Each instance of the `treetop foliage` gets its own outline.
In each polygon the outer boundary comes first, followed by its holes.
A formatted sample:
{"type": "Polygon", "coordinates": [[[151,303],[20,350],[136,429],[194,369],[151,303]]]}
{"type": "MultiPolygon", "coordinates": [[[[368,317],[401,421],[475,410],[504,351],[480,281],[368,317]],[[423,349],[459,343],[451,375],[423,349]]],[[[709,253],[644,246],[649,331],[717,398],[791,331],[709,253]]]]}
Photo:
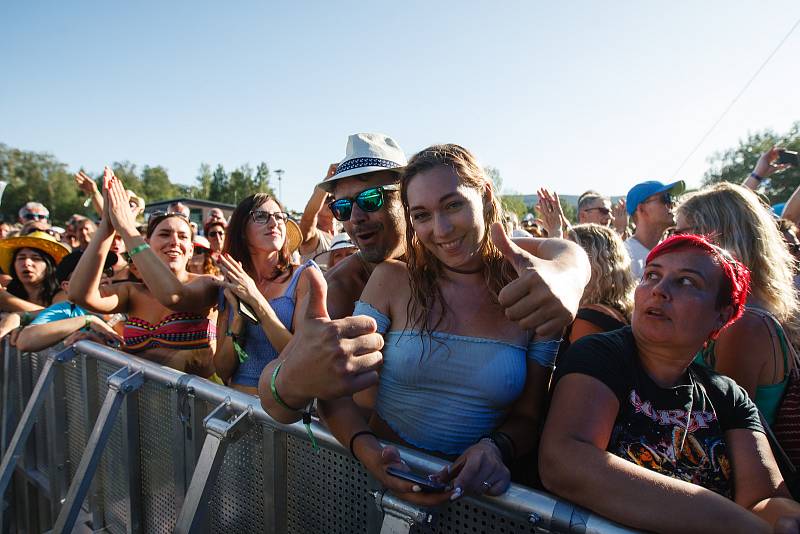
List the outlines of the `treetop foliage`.
{"type": "MultiPolygon", "coordinates": [[[[49,153],[19,150],[0,143],[0,180],[8,183],[0,203],[0,216],[4,221],[15,222],[20,207],[30,201],[42,202],[50,211],[51,219],[55,224],[65,221],[74,213],[96,217],[91,206],[83,206],[86,198],[76,185],[73,178],[74,171],[68,170],[66,165],[49,153]]],[[[167,169],[161,166],[143,166],[140,171],[136,165],[128,161],[113,162],[111,167],[127,188],[144,198],[146,202],[182,197],[236,204],[243,198],[256,192],[263,192],[274,195],[270,182],[271,174],[268,165],[262,162],[254,169],[246,163],[229,172],[220,164],[212,171],[208,163],[201,164],[193,185],[175,184],[170,181],[167,169]]],[[[95,177],[98,182],[102,174],[102,170],[89,174],[95,177]]]]}
{"type": "MultiPolygon", "coordinates": [[[[703,185],[726,181],[734,183],[739,183],[749,175],[762,153],[766,152],[774,146],[778,146],[794,151],[800,151],[800,120],[792,125],[787,133],[782,135],[770,130],[748,134],[747,138],[739,140],[738,145],[724,151],[718,152],[709,158],[710,169],[704,174],[703,185]]],[[[769,199],[772,204],[786,201],[794,190],[800,185],[800,168],[790,168],[778,174],[774,174],[764,182],[763,191],[769,199]]]]}

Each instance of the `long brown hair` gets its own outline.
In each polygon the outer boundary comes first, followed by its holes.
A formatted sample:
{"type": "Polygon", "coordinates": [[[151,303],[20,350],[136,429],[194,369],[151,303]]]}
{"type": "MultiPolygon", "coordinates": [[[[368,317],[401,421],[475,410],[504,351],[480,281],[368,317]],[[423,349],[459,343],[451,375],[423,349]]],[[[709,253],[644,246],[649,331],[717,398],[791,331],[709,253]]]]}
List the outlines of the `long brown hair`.
{"type": "Polygon", "coordinates": [[[491,225],[496,222],[502,222],[502,209],[491,180],[468,150],[456,144],[432,145],[412,157],[404,171],[401,182],[401,198],[406,220],[406,250],[411,296],[408,307],[408,317],[412,328],[428,334],[433,331],[441,324],[448,307],[444,300],[438,281],[444,270],[439,259],[422,245],[416,236],[411,222],[407,192],[408,185],[417,174],[438,167],[449,167],[458,175],[460,184],[474,189],[480,193],[483,201],[483,214],[486,231],[480,242],[480,252],[485,264],[483,272],[486,284],[492,295],[496,298],[501,289],[518,275],[490,239],[489,233],[491,225]],[[438,320],[432,324],[432,318],[437,310],[439,314],[438,320]]]}
{"type": "MultiPolygon", "coordinates": [[[[247,273],[253,278],[256,274],[246,239],[245,232],[248,219],[251,219],[250,212],[270,200],[276,201],[281,211],[285,210],[278,200],[265,193],[255,193],[242,200],[235,209],[229,221],[222,253],[230,254],[233,258],[241,263],[247,273]]],[[[293,271],[294,267],[291,261],[291,252],[289,248],[288,232],[285,232],[286,238],[278,254],[278,261],[269,279],[273,281],[284,275],[290,275],[293,271]]]]}

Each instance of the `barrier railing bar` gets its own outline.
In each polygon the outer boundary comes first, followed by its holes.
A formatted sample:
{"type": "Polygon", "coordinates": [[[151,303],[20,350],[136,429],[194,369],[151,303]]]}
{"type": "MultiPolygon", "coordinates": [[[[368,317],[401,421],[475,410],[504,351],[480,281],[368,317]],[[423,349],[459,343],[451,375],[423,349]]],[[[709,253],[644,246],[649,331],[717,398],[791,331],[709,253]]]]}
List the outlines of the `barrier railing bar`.
{"type": "Polygon", "coordinates": [[[174,534],[194,534],[198,531],[205,518],[208,509],[207,502],[225,457],[225,453],[229,445],[237,440],[246,433],[253,424],[249,410],[234,412],[228,402],[223,402],[210,413],[203,422],[207,432],[200,458],[194,472],[188,489],[174,530],[174,534]]]}
{"type": "MultiPolygon", "coordinates": [[[[97,372],[97,360],[93,358],[87,358],[82,358],[81,387],[84,395],[83,414],[85,426],[84,429],[88,435],[98,416],[99,408],[99,402],[97,372]]],[[[99,484],[98,477],[93,477],[90,487],[88,503],[93,527],[97,530],[101,529],[105,527],[105,521],[100,509],[99,488],[99,484]]],[[[75,468],[77,472],[77,466],[75,468]]]]}
{"type": "MultiPolygon", "coordinates": [[[[284,425],[272,419],[260,406],[260,400],[256,397],[212,383],[195,375],[189,375],[89,341],[79,341],[75,346],[77,350],[87,355],[120,367],[131,366],[143,372],[147,379],[174,388],[178,387],[191,388],[197,398],[215,404],[227,403],[233,411],[239,413],[249,410],[254,421],[263,423],[307,441],[306,429],[299,423],[284,425]]],[[[513,484],[501,497],[482,497],[479,502],[513,515],[539,528],[565,532],[563,525],[572,525],[580,532],[629,533],[633,531],[595,514],[591,514],[586,521],[586,530],[578,526],[578,522],[568,519],[573,516],[582,518],[587,511],[573,504],[541,491],[513,484]],[[573,510],[568,515],[566,510],[573,510]]],[[[429,455],[402,447],[398,447],[406,463],[413,469],[425,472],[438,472],[444,465],[444,461],[429,455]]],[[[312,422],[312,429],[319,445],[343,454],[350,454],[324,427],[312,422]]]]}
{"type": "Polygon", "coordinates": [[[45,420],[47,440],[46,446],[48,474],[50,491],[50,496],[49,500],[51,517],[56,517],[60,509],[62,500],[65,496],[68,484],[67,473],[66,416],[64,366],[59,366],[56,370],[52,386],[48,391],[46,403],[45,420]]]}
{"type": "Polygon", "coordinates": [[[71,347],[54,356],[48,357],[23,413],[0,466],[0,495],[4,495],[13,474],[14,468],[22,453],[35,422],[38,411],[45,399],[45,395],[54,377],[54,366],[56,362],[61,363],[74,357],[75,352],[71,347]]]}
{"type": "Polygon", "coordinates": [[[287,476],[287,442],[286,433],[277,431],[268,427],[263,427],[263,459],[264,465],[272,466],[271,470],[266,468],[263,473],[264,477],[263,484],[264,499],[265,531],[272,532],[286,532],[287,502],[287,496],[285,491],[287,476]]]}
{"type": "Polygon", "coordinates": [[[11,398],[11,384],[13,383],[12,370],[13,361],[9,345],[6,341],[3,345],[3,353],[2,400],[2,428],[0,428],[0,454],[4,455],[9,442],[11,429],[15,427],[13,404],[15,400],[11,398]]]}
{"type": "Polygon", "coordinates": [[[121,410],[122,436],[122,456],[127,459],[124,468],[127,489],[126,500],[126,510],[128,519],[127,534],[138,534],[141,530],[142,503],[140,473],[139,433],[138,416],[138,389],[125,396],[121,410]]]}
{"type": "Polygon", "coordinates": [[[123,401],[128,394],[140,388],[144,381],[144,373],[139,370],[132,370],[127,367],[123,367],[108,378],[108,391],[91,434],[77,470],[53,529],[55,533],[71,532],[93,479],[103,451],[107,443],[123,401]]]}

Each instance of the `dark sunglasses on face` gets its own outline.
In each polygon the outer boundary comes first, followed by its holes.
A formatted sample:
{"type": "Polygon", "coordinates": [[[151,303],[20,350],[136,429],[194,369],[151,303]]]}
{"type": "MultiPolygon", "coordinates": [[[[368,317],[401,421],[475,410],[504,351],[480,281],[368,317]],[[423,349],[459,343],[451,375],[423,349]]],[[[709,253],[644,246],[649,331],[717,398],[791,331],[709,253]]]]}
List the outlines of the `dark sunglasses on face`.
{"type": "Polygon", "coordinates": [[[351,216],[354,201],[363,212],[374,212],[379,210],[384,204],[384,191],[395,191],[399,190],[400,186],[396,184],[370,188],[360,192],[354,199],[344,198],[336,200],[327,205],[336,219],[343,222],[348,221],[351,216]]]}
{"type": "Polygon", "coordinates": [[[608,215],[611,214],[611,210],[609,208],[603,207],[595,207],[591,208],[587,208],[581,211],[587,212],[594,211],[598,211],[604,215],[608,215]]]}
{"type": "Polygon", "coordinates": [[[24,219],[29,221],[34,220],[45,220],[49,217],[48,216],[43,214],[30,213],[26,213],[23,217],[24,219]]]}
{"type": "Polygon", "coordinates": [[[254,223],[259,224],[267,224],[271,218],[275,219],[276,223],[285,223],[289,217],[288,213],[284,212],[271,212],[260,210],[257,210],[249,212],[254,223]]]}
{"type": "Polygon", "coordinates": [[[674,205],[674,199],[669,192],[665,192],[660,195],[656,197],[647,200],[642,203],[648,203],[656,201],[659,201],[666,205],[674,205]]]}

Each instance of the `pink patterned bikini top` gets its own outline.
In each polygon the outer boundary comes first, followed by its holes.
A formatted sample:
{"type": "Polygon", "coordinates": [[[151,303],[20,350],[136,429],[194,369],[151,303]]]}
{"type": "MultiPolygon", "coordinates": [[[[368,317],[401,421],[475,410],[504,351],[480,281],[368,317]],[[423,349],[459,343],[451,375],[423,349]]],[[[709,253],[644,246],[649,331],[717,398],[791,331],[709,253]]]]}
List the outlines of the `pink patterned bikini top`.
{"type": "Polygon", "coordinates": [[[154,348],[165,348],[175,350],[187,350],[209,348],[211,340],[216,339],[216,325],[207,318],[190,312],[176,312],[167,316],[154,325],[143,319],[136,317],[129,317],[124,324],[123,334],[126,351],[135,353],[154,348]]]}

